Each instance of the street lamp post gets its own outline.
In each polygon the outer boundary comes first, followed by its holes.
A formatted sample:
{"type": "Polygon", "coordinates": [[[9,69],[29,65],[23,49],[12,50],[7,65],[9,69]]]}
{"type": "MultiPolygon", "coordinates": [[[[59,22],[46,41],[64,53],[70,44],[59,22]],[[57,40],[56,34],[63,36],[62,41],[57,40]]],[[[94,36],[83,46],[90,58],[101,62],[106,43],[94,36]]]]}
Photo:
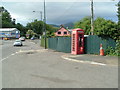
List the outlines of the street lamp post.
{"type": "Polygon", "coordinates": [[[35,12],[39,12],[41,15],[41,22],[42,20],[42,11],[32,11],[35,12]]]}
{"type": "MultiPolygon", "coordinates": [[[[32,11],[35,12],[40,12],[41,16],[41,21],[45,21],[42,19],[42,11],[32,11]]],[[[43,33],[43,29],[42,27],[42,31],[43,33]]],[[[39,37],[40,39],[40,36],[39,37]]]]}

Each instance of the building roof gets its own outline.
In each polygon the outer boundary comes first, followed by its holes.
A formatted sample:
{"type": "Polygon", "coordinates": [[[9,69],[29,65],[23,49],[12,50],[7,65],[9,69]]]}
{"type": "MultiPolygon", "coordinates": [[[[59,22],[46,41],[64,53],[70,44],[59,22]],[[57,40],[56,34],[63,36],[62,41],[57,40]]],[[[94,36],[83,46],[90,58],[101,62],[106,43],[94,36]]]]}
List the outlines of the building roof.
{"type": "Polygon", "coordinates": [[[19,30],[17,28],[0,28],[0,31],[10,31],[19,30]]]}
{"type": "Polygon", "coordinates": [[[63,27],[58,30],[59,32],[59,30],[62,31],[66,31],[64,30],[69,31],[63,27]]]}

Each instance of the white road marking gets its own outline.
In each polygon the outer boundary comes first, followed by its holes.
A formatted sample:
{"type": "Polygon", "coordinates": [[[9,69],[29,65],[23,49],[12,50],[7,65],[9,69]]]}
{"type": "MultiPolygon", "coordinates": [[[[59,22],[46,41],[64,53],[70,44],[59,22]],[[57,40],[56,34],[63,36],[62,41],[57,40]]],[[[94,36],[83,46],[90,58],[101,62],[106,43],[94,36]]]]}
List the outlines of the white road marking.
{"type": "Polygon", "coordinates": [[[8,56],[7,57],[0,60],[0,63],[5,60],[14,55],[18,54],[18,53],[31,52],[36,52],[34,51],[39,52],[45,52],[46,50],[45,49],[41,50],[27,50],[23,51],[20,49],[19,51],[12,54],[8,56]]]}
{"type": "Polygon", "coordinates": [[[18,51],[21,53],[24,52],[42,52],[47,50],[44,49],[40,49],[42,50],[27,50],[21,51],[23,50],[18,51]]]}
{"type": "Polygon", "coordinates": [[[3,61],[16,54],[20,52],[16,52],[8,56],[7,57],[0,60],[0,63],[3,61]]]}
{"type": "Polygon", "coordinates": [[[105,66],[106,64],[94,62],[91,62],[91,64],[94,64],[101,65],[105,66]]]}
{"type": "Polygon", "coordinates": [[[93,62],[89,61],[86,61],[73,59],[66,57],[62,56],[62,58],[67,60],[70,61],[82,63],[86,63],[96,65],[100,65],[105,66],[106,64],[94,62],[92,61],[93,62]]]}

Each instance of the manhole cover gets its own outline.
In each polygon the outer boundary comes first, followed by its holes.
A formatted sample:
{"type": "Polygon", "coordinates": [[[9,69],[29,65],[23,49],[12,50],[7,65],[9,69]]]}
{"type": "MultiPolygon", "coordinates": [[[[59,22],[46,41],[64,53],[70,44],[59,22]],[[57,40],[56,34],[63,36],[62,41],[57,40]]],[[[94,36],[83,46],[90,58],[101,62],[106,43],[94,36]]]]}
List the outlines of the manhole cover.
{"type": "Polygon", "coordinates": [[[25,54],[34,54],[36,52],[28,52],[25,54]]]}

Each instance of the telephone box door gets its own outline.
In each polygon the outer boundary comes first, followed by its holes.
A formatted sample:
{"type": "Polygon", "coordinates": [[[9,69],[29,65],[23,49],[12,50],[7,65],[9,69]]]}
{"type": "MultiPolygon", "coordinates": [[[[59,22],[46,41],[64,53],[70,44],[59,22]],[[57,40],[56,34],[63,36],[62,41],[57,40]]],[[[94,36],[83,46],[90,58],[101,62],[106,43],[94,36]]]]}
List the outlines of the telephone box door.
{"type": "Polygon", "coordinates": [[[83,54],[84,52],[84,34],[82,33],[78,33],[78,41],[77,46],[78,44],[77,49],[78,47],[77,52],[79,54],[83,54]]]}

